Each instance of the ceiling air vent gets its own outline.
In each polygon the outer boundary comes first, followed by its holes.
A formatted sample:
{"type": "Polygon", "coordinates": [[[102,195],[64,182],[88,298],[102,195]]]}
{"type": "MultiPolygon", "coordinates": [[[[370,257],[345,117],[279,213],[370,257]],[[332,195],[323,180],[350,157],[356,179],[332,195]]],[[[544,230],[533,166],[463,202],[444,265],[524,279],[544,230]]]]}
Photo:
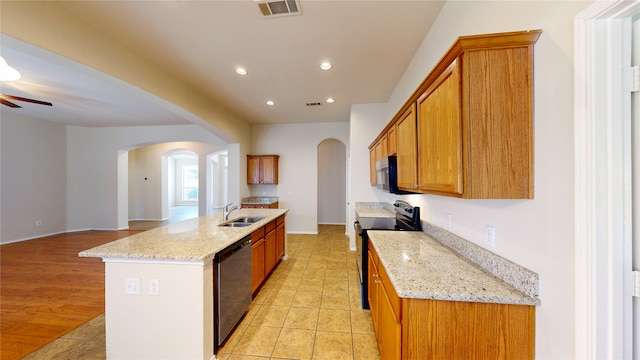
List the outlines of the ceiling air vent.
{"type": "Polygon", "coordinates": [[[264,1],[260,0],[258,3],[260,10],[264,17],[286,16],[297,15],[301,15],[300,5],[298,0],[282,0],[264,1]]]}

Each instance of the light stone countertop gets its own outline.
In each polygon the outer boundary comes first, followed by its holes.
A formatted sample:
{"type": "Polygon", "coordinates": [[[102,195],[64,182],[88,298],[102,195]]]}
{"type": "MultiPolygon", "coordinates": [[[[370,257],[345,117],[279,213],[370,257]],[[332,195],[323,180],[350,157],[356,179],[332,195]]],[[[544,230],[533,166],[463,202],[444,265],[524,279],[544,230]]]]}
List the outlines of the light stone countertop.
{"type": "Polygon", "coordinates": [[[221,213],[203,216],[153,229],[80,252],[79,257],[97,257],[105,259],[142,260],[146,261],[189,262],[204,263],[212,260],[216,253],[277,218],[287,213],[289,209],[241,209],[230,212],[229,220],[245,216],[264,216],[265,218],[247,227],[223,227],[218,225],[223,222],[221,213]]]}
{"type": "Polygon", "coordinates": [[[530,297],[516,289],[422,232],[384,231],[368,231],[369,239],[378,254],[381,263],[388,274],[394,288],[400,297],[409,298],[511,304],[540,305],[539,299],[530,297]]]}
{"type": "Polygon", "coordinates": [[[386,207],[384,203],[356,203],[355,209],[357,216],[362,218],[366,217],[371,218],[395,218],[395,212],[389,211],[390,205],[386,207]]]}

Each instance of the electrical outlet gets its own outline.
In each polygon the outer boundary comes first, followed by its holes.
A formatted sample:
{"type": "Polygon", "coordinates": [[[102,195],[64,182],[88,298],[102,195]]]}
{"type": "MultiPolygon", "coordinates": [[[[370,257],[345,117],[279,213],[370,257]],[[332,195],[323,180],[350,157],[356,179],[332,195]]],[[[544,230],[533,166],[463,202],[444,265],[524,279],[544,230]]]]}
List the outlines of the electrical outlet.
{"type": "Polygon", "coordinates": [[[42,220],[38,219],[37,221],[36,219],[36,223],[35,221],[36,226],[42,226],[42,220]]]}
{"type": "Polygon", "coordinates": [[[140,295],[140,278],[126,278],[125,281],[125,294],[132,295],[140,295]]]}
{"type": "Polygon", "coordinates": [[[452,225],[452,215],[448,213],[446,215],[446,227],[449,229],[451,229],[452,225]]]}
{"type": "Polygon", "coordinates": [[[161,295],[159,293],[159,279],[155,278],[153,279],[149,279],[149,295],[157,296],[161,295]]]}
{"type": "Polygon", "coordinates": [[[495,228],[492,226],[487,226],[485,227],[486,243],[492,247],[495,247],[495,228]]]}

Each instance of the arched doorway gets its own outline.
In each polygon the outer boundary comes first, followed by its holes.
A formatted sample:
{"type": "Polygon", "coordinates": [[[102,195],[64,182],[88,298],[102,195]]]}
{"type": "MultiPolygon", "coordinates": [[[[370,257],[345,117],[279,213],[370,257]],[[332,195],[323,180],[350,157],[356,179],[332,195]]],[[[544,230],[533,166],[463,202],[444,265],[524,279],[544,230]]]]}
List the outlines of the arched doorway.
{"type": "Polygon", "coordinates": [[[318,224],[345,224],[346,214],[346,148],[345,144],[338,140],[331,138],[322,141],[318,146],[318,170],[317,174],[318,178],[318,191],[317,212],[318,224]]]}
{"type": "Polygon", "coordinates": [[[131,149],[124,149],[120,151],[118,159],[118,218],[119,228],[139,229],[143,230],[151,226],[158,226],[180,221],[215,212],[214,207],[219,205],[219,201],[226,201],[228,188],[228,150],[220,145],[194,142],[172,142],[168,143],[149,144],[131,149]]]}

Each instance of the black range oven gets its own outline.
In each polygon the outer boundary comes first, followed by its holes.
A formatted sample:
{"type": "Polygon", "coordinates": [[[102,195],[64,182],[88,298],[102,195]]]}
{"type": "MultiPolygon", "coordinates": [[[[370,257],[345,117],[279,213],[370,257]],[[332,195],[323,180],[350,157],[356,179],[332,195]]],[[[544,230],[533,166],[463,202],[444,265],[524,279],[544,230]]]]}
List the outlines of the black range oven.
{"type": "Polygon", "coordinates": [[[378,217],[365,217],[359,216],[356,212],[356,219],[354,226],[356,237],[356,259],[359,278],[361,286],[361,296],[363,309],[369,309],[368,295],[368,286],[367,282],[368,276],[368,232],[377,230],[396,231],[421,231],[420,214],[420,208],[412,206],[406,202],[398,199],[393,205],[395,212],[395,217],[386,218],[378,217]]]}

